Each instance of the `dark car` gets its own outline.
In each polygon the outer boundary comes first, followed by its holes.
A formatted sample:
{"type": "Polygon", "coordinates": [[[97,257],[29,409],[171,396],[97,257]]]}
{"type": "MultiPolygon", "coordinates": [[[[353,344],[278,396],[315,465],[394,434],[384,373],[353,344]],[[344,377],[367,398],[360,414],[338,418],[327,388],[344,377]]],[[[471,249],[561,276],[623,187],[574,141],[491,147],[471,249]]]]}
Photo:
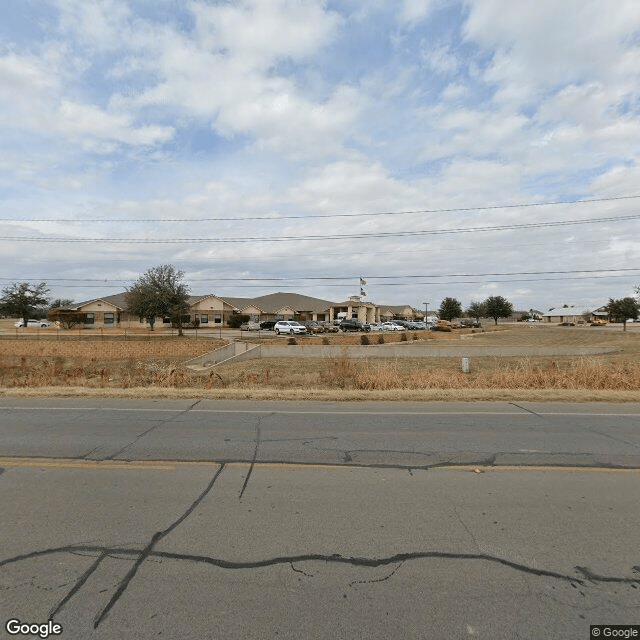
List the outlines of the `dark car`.
{"type": "Polygon", "coordinates": [[[260,329],[263,330],[270,330],[270,331],[274,329],[276,322],[275,320],[267,320],[269,321],[264,321],[260,323],[260,329]]]}
{"type": "Polygon", "coordinates": [[[480,328],[481,326],[480,322],[477,321],[472,319],[463,319],[459,320],[458,325],[461,328],[480,328]]]}
{"type": "Polygon", "coordinates": [[[352,318],[352,319],[344,318],[340,323],[340,329],[345,332],[349,331],[354,332],[370,332],[371,328],[368,324],[363,324],[360,320],[352,318]]]}

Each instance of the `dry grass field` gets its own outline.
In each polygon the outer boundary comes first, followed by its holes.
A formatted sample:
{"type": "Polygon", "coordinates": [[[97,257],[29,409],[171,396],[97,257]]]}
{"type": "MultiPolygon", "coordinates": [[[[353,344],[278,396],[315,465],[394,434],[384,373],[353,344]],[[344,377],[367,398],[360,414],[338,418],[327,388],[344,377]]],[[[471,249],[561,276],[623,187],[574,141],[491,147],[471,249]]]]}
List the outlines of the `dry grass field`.
{"type": "MultiPolygon", "coordinates": [[[[41,332],[29,339],[4,336],[0,343],[0,394],[105,395],[242,398],[387,399],[404,400],[449,399],[465,400],[486,399],[548,399],[640,401],[640,331],[636,326],[624,333],[620,328],[563,327],[519,325],[500,325],[483,332],[407,332],[407,345],[438,341],[452,341],[498,348],[502,346],[518,347],[545,346],[605,346],[615,349],[614,353],[586,357],[480,357],[472,359],[470,373],[461,373],[459,358],[337,359],[305,360],[303,368],[296,359],[262,359],[220,365],[202,374],[194,374],[185,368],[184,361],[221,346],[225,340],[167,337],[138,340],[111,338],[107,340],[61,340],[41,332]]],[[[334,335],[299,338],[299,344],[360,344],[360,335],[334,335]]],[[[286,338],[253,334],[242,337],[254,342],[284,342],[286,338]]],[[[386,343],[403,340],[400,334],[383,334],[386,343]]],[[[376,334],[369,334],[370,344],[375,345],[380,337],[376,334]]]]}

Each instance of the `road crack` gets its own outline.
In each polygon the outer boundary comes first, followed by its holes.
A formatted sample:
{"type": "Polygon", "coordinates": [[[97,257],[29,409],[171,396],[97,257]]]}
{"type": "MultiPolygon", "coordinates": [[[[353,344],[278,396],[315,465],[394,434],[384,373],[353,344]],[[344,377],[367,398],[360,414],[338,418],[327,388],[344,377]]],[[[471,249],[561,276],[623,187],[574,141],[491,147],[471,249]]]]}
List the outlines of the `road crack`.
{"type": "Polygon", "coordinates": [[[154,548],[158,542],[168,535],[188,518],[209,493],[213,488],[216,482],[225,468],[224,463],[217,471],[207,486],[180,517],[173,522],[170,526],[163,530],[155,533],[148,544],[139,554],[133,566],[127,573],[122,580],[112,597],[104,608],[96,617],[94,621],[94,628],[97,628],[109,613],[123,594],[143,563],[152,553],[154,548]]]}
{"type": "Polygon", "coordinates": [[[249,469],[243,483],[239,496],[239,500],[241,500],[247,487],[255,466],[258,457],[258,453],[261,441],[261,427],[262,417],[260,417],[256,426],[255,430],[256,432],[254,440],[255,444],[253,456],[250,465],[249,469]]]}
{"type": "MultiPolygon", "coordinates": [[[[197,401],[179,413],[164,420],[160,420],[155,424],[135,437],[133,440],[116,452],[102,459],[103,461],[113,460],[152,431],[168,423],[176,420],[187,413],[193,410],[201,401],[199,398],[197,401]]],[[[95,449],[85,454],[85,457],[95,450],[95,449]]],[[[98,450],[100,447],[96,447],[98,450]]]]}
{"type": "Polygon", "coordinates": [[[357,584],[372,584],[377,583],[384,582],[390,579],[401,567],[405,561],[402,561],[390,573],[385,576],[381,578],[374,579],[368,580],[356,580],[349,583],[349,586],[353,586],[357,584]]]}

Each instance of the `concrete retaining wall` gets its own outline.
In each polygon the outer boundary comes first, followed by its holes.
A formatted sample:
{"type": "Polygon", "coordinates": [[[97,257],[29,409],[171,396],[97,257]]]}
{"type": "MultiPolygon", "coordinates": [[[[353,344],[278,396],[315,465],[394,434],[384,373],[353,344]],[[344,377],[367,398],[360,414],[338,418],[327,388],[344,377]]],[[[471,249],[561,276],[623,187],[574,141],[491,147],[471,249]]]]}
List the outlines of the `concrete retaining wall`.
{"type": "Polygon", "coordinates": [[[200,369],[207,368],[228,360],[241,360],[260,357],[260,346],[254,344],[235,341],[227,345],[216,350],[189,360],[185,363],[189,368],[200,369]]]}
{"type": "Polygon", "coordinates": [[[568,355],[590,355],[615,352],[616,348],[606,347],[561,346],[553,347],[499,347],[464,345],[451,345],[444,347],[437,347],[407,343],[403,344],[356,346],[310,345],[262,345],[259,357],[285,358],[289,357],[306,358],[337,358],[341,357],[358,358],[425,358],[490,356],[501,357],[557,356],[568,355]]]}

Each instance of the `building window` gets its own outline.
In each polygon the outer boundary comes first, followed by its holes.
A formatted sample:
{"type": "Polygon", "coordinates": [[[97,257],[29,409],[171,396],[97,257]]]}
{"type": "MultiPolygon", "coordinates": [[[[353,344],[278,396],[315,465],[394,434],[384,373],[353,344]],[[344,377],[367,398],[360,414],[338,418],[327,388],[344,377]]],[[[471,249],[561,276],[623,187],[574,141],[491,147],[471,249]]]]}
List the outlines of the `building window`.
{"type": "Polygon", "coordinates": [[[95,314],[93,313],[86,313],[85,316],[84,320],[84,324],[92,325],[95,321],[95,314]]]}
{"type": "Polygon", "coordinates": [[[216,315],[215,317],[214,315],[214,324],[220,324],[222,323],[222,319],[220,315],[216,315]]]}
{"type": "Polygon", "coordinates": [[[114,322],[115,318],[113,313],[105,313],[104,316],[104,323],[105,325],[110,324],[114,324],[114,322]]]}
{"type": "Polygon", "coordinates": [[[169,317],[163,317],[163,324],[171,324],[171,318],[169,317]]]}
{"type": "Polygon", "coordinates": [[[206,314],[201,314],[200,317],[200,324],[208,324],[208,315],[206,314]]]}

